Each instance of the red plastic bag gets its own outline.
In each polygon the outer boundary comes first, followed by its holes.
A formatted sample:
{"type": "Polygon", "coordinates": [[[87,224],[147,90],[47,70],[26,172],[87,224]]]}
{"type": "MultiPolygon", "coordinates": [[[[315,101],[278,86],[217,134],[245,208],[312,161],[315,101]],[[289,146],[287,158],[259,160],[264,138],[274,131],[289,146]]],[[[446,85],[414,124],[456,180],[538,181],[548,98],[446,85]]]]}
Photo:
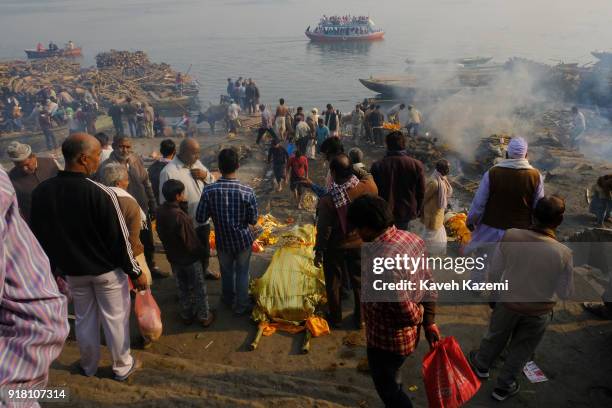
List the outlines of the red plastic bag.
{"type": "Polygon", "coordinates": [[[422,373],[430,408],[455,408],[463,405],[476,394],[481,384],[478,378],[473,372],[460,347],[454,337],[450,336],[441,340],[423,359],[422,373]]]}
{"type": "Polygon", "coordinates": [[[149,341],[157,341],[161,336],[163,328],[161,318],[161,313],[159,308],[149,289],[136,292],[135,301],[135,313],[139,329],[142,336],[149,341]]]}

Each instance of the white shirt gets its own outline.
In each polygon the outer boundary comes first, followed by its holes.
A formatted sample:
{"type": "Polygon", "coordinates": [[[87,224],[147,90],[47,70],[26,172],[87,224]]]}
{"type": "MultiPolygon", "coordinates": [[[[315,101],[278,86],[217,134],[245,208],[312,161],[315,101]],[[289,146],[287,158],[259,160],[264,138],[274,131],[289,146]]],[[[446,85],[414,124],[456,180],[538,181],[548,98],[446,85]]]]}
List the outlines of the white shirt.
{"type": "MultiPolygon", "coordinates": [[[[204,186],[208,184],[212,184],[214,179],[209,171],[198,159],[189,169],[176,155],[163,169],[160,175],[160,181],[159,190],[161,193],[163,184],[170,179],[180,180],[185,186],[185,192],[188,204],[188,211],[189,215],[193,220],[196,225],[195,216],[204,186]],[[206,182],[194,179],[190,171],[192,169],[200,169],[207,172],[206,182]]],[[[163,194],[159,195],[160,204],[165,201],[163,194]]],[[[207,222],[201,225],[206,225],[208,221],[207,222]]]]}
{"type": "Polygon", "coordinates": [[[409,111],[409,123],[416,124],[420,124],[422,119],[421,113],[416,109],[414,108],[409,111]]]}
{"type": "Polygon", "coordinates": [[[238,119],[239,111],[240,113],[240,108],[236,103],[232,103],[228,108],[228,115],[230,120],[234,120],[238,119]]]}
{"type": "Polygon", "coordinates": [[[100,163],[102,163],[108,159],[113,151],[112,147],[108,146],[109,147],[104,148],[101,150],[100,159],[100,163]]]}
{"type": "Polygon", "coordinates": [[[307,125],[305,121],[300,121],[296,127],[296,140],[298,140],[309,136],[310,128],[308,124],[307,125]]]}

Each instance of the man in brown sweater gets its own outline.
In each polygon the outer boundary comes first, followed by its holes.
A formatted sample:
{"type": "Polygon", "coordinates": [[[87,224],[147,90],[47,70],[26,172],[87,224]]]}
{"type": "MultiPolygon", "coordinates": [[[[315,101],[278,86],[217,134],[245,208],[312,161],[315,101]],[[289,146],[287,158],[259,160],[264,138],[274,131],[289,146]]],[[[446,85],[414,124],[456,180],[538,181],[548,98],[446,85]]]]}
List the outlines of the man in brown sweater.
{"type": "Polygon", "coordinates": [[[100,165],[96,178],[100,180],[105,166],[111,163],[119,163],[125,166],[128,170],[129,180],[128,192],[138,203],[140,207],[147,216],[147,228],[142,230],[140,239],[144,247],[145,258],[150,270],[154,277],[168,277],[155,266],[154,255],[155,250],[153,238],[151,222],[156,212],[157,205],[148,173],[141,159],[132,152],[132,143],[130,138],[124,137],[115,137],[113,141],[113,151],[108,159],[100,165]]]}
{"type": "Polygon", "coordinates": [[[54,159],[50,158],[36,156],[29,145],[15,141],[10,143],[7,149],[7,156],[14,162],[14,167],[8,174],[16,192],[19,208],[21,215],[28,224],[30,220],[31,198],[32,192],[39,184],[48,179],[56,176],[59,170],[57,163],[54,159]]]}
{"type": "Polygon", "coordinates": [[[400,132],[391,132],[386,137],[387,152],[384,158],[374,163],[370,171],[378,188],[379,195],[389,203],[394,216],[394,223],[397,228],[407,231],[409,222],[421,215],[423,207],[425,188],[425,174],[423,164],[419,161],[409,156],[405,149],[405,136],[400,132]]]}
{"type": "Polygon", "coordinates": [[[166,201],[159,208],[157,214],[157,232],[166,252],[167,257],[177,282],[179,294],[179,302],[181,306],[181,317],[185,324],[191,324],[195,317],[204,327],[210,326],[214,320],[214,313],[210,310],[202,265],[200,261],[200,255],[203,250],[202,245],[197,235],[191,218],[188,214],[187,201],[185,194],[185,186],[181,181],[170,179],[163,184],[161,193],[166,201]]]}
{"type": "Polygon", "coordinates": [[[506,231],[493,258],[490,271],[492,281],[508,281],[508,290],[500,293],[497,303],[492,313],[489,328],[482,340],[478,351],[474,351],[469,354],[469,361],[477,376],[482,379],[489,378],[489,370],[501,352],[507,347],[508,353],[497,379],[497,385],[492,395],[495,400],[502,401],[519,393],[518,376],[537,348],[551,319],[552,311],[555,305],[555,295],[565,300],[573,293],[573,261],[570,249],[558,242],[554,231],[562,222],[565,209],[564,199],[554,196],[540,199],[534,211],[535,225],[529,229],[510,229],[506,231]]]}
{"type": "Polygon", "coordinates": [[[131,246],[134,258],[138,261],[142,271],[147,274],[148,284],[151,285],[151,281],[150,272],[143,257],[140,256],[144,253],[144,247],[140,239],[141,230],[147,227],[146,216],[136,201],[127,191],[129,187],[129,177],[127,169],[122,165],[118,163],[109,163],[104,168],[101,177],[101,182],[112,190],[117,196],[118,203],[126,224],[128,231],[128,240],[131,246]]]}
{"type": "Polygon", "coordinates": [[[358,234],[348,225],[347,214],[348,205],[358,197],[367,194],[378,194],[378,190],[371,176],[367,175],[360,180],[352,174],[352,165],[347,155],[342,153],[335,156],[330,163],[330,171],[333,182],[328,194],[321,198],[318,205],[317,235],[315,246],[315,266],[323,264],[329,308],[329,321],[333,327],[339,327],[342,319],[342,313],[340,292],[343,276],[348,273],[354,295],[354,323],[356,328],[361,328],[363,320],[360,301],[361,279],[361,249],[362,241],[358,234]]]}

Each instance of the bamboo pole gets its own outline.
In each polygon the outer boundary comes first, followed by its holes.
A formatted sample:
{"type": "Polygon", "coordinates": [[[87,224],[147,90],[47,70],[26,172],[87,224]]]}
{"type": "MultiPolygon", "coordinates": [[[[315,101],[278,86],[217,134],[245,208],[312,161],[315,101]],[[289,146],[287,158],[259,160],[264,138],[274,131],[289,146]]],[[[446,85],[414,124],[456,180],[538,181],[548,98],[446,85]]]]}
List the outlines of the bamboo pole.
{"type": "Polygon", "coordinates": [[[256,350],[258,346],[260,340],[263,334],[263,327],[259,326],[258,329],[257,333],[253,341],[249,346],[249,350],[252,351],[256,350]]]}
{"type": "Polygon", "coordinates": [[[301,349],[301,353],[304,354],[308,354],[310,350],[310,341],[312,337],[312,335],[310,331],[308,330],[306,330],[301,349]]]}

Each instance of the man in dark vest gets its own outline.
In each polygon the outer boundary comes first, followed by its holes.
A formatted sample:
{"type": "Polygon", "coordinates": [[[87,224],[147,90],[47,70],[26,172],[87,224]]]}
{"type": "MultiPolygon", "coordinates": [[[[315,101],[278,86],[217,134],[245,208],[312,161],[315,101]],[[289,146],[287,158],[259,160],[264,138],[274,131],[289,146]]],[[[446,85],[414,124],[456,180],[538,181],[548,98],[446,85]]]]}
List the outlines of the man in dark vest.
{"type": "Polygon", "coordinates": [[[59,169],[57,163],[54,159],[45,157],[38,157],[33,153],[29,145],[13,141],[7,148],[7,156],[14,162],[14,167],[8,174],[16,192],[20,212],[25,221],[29,224],[30,220],[31,198],[32,191],[42,182],[57,175],[59,169]]]}
{"type": "MultiPolygon", "coordinates": [[[[513,139],[509,143],[505,159],[495,165],[484,174],[470,208],[467,220],[468,227],[473,230],[471,241],[465,249],[465,253],[469,253],[500,241],[506,230],[512,228],[527,229],[531,226],[533,210],[539,199],[544,198],[544,181],[538,170],[532,167],[527,159],[528,144],[521,136],[513,139]]],[[[482,280],[484,276],[473,276],[473,278],[482,280]]]]}

